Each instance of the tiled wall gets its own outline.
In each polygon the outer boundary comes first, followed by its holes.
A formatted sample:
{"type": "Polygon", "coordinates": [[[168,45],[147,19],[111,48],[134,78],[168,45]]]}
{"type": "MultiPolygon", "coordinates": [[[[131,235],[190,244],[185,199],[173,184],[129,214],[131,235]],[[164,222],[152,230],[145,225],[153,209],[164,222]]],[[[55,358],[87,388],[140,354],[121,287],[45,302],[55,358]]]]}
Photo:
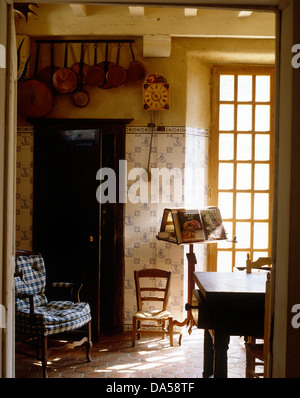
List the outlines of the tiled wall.
{"type": "MultiPolygon", "coordinates": [[[[156,236],[160,228],[161,218],[165,207],[179,207],[200,208],[207,205],[208,140],[208,131],[196,128],[167,126],[164,131],[158,131],[155,127],[153,134],[150,168],[166,168],[171,169],[178,168],[183,178],[183,188],[181,200],[174,201],[174,182],[171,178],[171,186],[160,186],[160,196],[155,198],[157,203],[153,203],[153,198],[150,194],[151,181],[148,185],[149,195],[147,203],[132,203],[129,199],[126,204],[125,221],[125,329],[129,329],[131,325],[132,314],[136,308],[136,304],[133,271],[137,269],[148,268],[160,268],[172,271],[172,280],[169,307],[177,320],[183,320],[185,316],[184,307],[186,300],[187,281],[186,247],[157,240],[156,236]],[[170,188],[171,196],[163,204],[161,194],[170,188]]],[[[25,249],[31,249],[32,245],[33,170],[33,130],[31,126],[18,126],[17,149],[17,213],[16,217],[17,231],[17,239],[16,246],[25,249]]],[[[152,129],[147,127],[136,127],[127,127],[126,134],[126,156],[128,172],[134,168],[142,168],[147,169],[150,142],[152,129]]],[[[205,269],[206,263],[206,245],[198,244],[195,248],[198,270],[205,269]]],[[[135,181],[128,181],[128,190],[135,181]]]]}
{"type": "Polygon", "coordinates": [[[16,190],[17,194],[16,207],[16,248],[21,248],[27,250],[32,250],[32,223],[33,201],[33,126],[18,126],[17,139],[17,171],[16,190]]]}
{"type": "MultiPolygon", "coordinates": [[[[157,240],[156,236],[160,228],[161,220],[164,208],[173,207],[181,207],[200,208],[207,205],[208,140],[208,134],[206,130],[184,127],[166,127],[164,132],[155,130],[153,138],[150,168],[179,168],[182,173],[184,187],[181,201],[175,201],[172,193],[169,202],[162,203],[162,194],[158,203],[131,203],[127,203],[125,217],[125,328],[130,329],[132,314],[136,309],[136,301],[133,274],[134,270],[146,268],[159,268],[172,271],[171,292],[169,302],[169,308],[176,319],[182,321],[185,317],[184,306],[186,302],[186,292],[187,286],[186,273],[185,247],[157,240]]],[[[149,144],[151,136],[151,128],[143,127],[127,127],[126,151],[128,172],[131,168],[139,167],[146,168],[148,162],[149,144]]],[[[201,269],[205,269],[206,261],[206,245],[197,245],[196,251],[198,259],[197,266],[201,269]]],[[[161,194],[163,189],[168,188],[161,185],[161,194]]],[[[171,179],[171,192],[173,187],[171,179]]]]}

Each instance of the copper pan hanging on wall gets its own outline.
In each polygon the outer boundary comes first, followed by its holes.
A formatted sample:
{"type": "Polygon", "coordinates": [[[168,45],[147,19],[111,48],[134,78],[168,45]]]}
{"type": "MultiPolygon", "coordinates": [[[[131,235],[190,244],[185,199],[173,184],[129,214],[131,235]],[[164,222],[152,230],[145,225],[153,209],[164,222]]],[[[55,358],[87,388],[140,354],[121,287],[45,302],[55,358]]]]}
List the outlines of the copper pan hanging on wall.
{"type": "Polygon", "coordinates": [[[132,44],[130,42],[130,47],[133,60],[130,64],[127,70],[128,81],[129,80],[133,82],[139,82],[144,81],[146,74],[146,69],[143,63],[140,62],[135,60],[132,44]]]}
{"type": "Polygon", "coordinates": [[[51,110],[53,106],[54,102],[54,98],[52,90],[43,82],[38,79],[39,46],[37,43],[36,52],[35,66],[34,73],[34,77],[30,79],[24,81],[19,85],[18,90],[17,96],[18,112],[23,116],[27,118],[39,118],[44,116],[48,114],[51,110]]]}
{"type": "Polygon", "coordinates": [[[94,65],[90,66],[87,71],[86,74],[85,79],[86,83],[92,86],[98,87],[102,85],[104,83],[105,79],[105,73],[104,68],[97,64],[97,43],[95,43],[94,46],[94,65]]]}
{"type": "Polygon", "coordinates": [[[80,66],[79,71],[79,86],[77,90],[72,94],[72,99],[75,106],[82,108],[88,105],[89,101],[89,95],[87,91],[83,89],[83,70],[84,64],[83,60],[84,56],[84,46],[82,42],[81,49],[81,57],[79,65],[80,66]]]}
{"type": "Polygon", "coordinates": [[[68,65],[68,43],[66,43],[65,46],[65,52],[64,67],[55,72],[53,76],[53,84],[55,88],[59,93],[64,94],[70,94],[76,89],[78,81],[76,73],[70,68],[66,65],[68,65]]]}
{"type": "MultiPolygon", "coordinates": [[[[87,81],[85,80],[87,71],[89,69],[89,65],[88,64],[83,62],[80,57],[80,62],[75,62],[71,67],[71,69],[76,73],[79,83],[81,70],[82,68],[82,73],[83,83],[85,83],[87,81]]],[[[82,49],[82,46],[81,47],[82,49]]],[[[84,56],[83,57],[84,59],[84,56]]]]}
{"type": "Polygon", "coordinates": [[[127,80],[127,73],[125,69],[119,65],[120,50],[121,46],[122,45],[118,44],[117,57],[116,65],[109,68],[108,73],[107,71],[106,79],[109,85],[114,88],[120,88],[124,86],[127,80]]]}
{"type": "Polygon", "coordinates": [[[107,78],[106,78],[108,70],[115,65],[113,62],[108,61],[108,43],[106,43],[105,60],[105,61],[100,62],[98,65],[103,68],[105,75],[105,80],[103,84],[99,86],[102,89],[108,89],[112,88],[110,84],[107,82],[107,78]]]}
{"type": "Polygon", "coordinates": [[[58,66],[54,65],[54,47],[53,43],[51,43],[50,48],[50,65],[45,67],[38,72],[38,79],[43,82],[48,86],[54,91],[54,94],[58,94],[53,85],[53,77],[54,73],[60,69],[58,66]]]}

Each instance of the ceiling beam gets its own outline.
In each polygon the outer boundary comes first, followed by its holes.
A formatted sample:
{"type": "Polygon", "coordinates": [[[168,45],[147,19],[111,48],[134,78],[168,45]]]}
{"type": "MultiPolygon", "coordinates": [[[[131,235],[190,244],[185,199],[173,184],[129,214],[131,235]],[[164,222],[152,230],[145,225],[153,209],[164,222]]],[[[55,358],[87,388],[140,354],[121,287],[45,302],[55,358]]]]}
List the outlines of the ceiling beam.
{"type": "Polygon", "coordinates": [[[86,4],[69,4],[71,8],[72,9],[75,16],[82,17],[86,17],[87,15],[87,8],[86,4]]]}

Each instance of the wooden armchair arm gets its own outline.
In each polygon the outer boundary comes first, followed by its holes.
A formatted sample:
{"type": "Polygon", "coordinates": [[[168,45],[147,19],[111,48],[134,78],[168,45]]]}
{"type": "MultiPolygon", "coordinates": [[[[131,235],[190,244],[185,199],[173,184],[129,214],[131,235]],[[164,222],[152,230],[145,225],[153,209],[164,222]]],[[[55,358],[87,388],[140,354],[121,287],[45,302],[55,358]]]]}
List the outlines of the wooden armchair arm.
{"type": "Polygon", "coordinates": [[[34,310],[35,312],[34,303],[34,295],[32,294],[26,293],[22,293],[16,292],[15,295],[16,298],[25,299],[29,298],[30,312],[30,318],[32,324],[34,320],[34,310]]]}

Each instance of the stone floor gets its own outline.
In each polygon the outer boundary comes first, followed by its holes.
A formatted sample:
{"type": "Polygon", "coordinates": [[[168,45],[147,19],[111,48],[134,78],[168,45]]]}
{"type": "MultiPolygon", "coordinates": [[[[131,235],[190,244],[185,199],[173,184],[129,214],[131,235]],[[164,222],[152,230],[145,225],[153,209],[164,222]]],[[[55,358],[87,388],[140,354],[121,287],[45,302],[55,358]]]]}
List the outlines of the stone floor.
{"type": "MultiPolygon", "coordinates": [[[[51,352],[48,358],[48,378],[55,378],[184,378],[202,378],[203,366],[203,331],[194,327],[191,335],[184,333],[181,346],[177,345],[179,334],[174,336],[174,346],[170,348],[168,340],[157,337],[142,337],[133,349],[131,345],[131,333],[126,333],[101,337],[98,342],[93,344],[92,353],[92,362],[86,363],[85,348],[79,347],[70,350],[51,352]]],[[[245,378],[245,356],[244,341],[242,337],[231,337],[228,353],[228,378],[245,378]]],[[[16,378],[38,378],[42,377],[41,364],[38,360],[16,353],[16,378]]]]}

